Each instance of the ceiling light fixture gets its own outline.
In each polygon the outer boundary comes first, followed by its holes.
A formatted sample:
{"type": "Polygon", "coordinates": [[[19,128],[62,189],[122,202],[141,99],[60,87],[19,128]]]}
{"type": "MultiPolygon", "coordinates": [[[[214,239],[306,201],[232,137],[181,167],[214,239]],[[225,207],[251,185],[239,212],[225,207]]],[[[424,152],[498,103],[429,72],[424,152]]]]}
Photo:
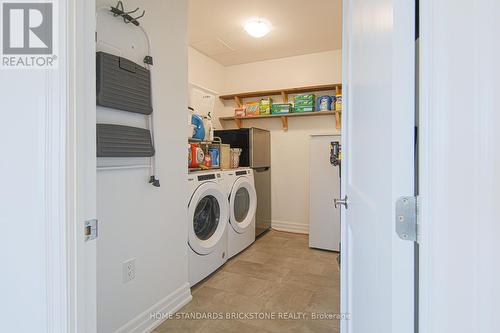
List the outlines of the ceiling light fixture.
{"type": "Polygon", "coordinates": [[[270,22],[265,19],[261,18],[257,18],[249,21],[244,25],[244,28],[247,33],[253,37],[258,38],[264,37],[266,35],[271,31],[271,26],[270,22]]]}

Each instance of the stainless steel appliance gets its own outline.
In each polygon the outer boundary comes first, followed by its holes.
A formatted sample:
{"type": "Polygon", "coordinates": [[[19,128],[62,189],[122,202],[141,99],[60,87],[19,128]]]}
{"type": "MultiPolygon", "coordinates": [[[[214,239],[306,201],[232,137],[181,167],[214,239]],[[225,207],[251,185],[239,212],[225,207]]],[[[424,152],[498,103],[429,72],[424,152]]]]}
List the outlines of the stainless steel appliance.
{"type": "Polygon", "coordinates": [[[271,227],[271,220],[272,216],[271,207],[271,152],[270,133],[269,131],[256,128],[243,128],[232,130],[217,130],[213,133],[216,137],[220,137],[223,144],[230,144],[232,148],[241,148],[242,152],[240,156],[240,167],[251,167],[254,171],[255,186],[257,195],[256,228],[256,236],[260,235],[271,227]]]}

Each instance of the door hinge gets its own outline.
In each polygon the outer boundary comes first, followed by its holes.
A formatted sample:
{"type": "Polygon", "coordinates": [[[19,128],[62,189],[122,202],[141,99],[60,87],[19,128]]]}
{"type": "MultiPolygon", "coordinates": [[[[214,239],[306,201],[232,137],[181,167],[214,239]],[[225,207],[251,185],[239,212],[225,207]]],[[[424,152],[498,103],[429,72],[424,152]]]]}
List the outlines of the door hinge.
{"type": "Polygon", "coordinates": [[[411,196],[409,197],[403,197],[399,198],[396,202],[396,213],[395,215],[396,231],[398,235],[401,239],[410,241],[417,242],[418,209],[418,197],[411,196]]]}
{"type": "Polygon", "coordinates": [[[93,219],[85,221],[85,226],[84,231],[85,241],[88,241],[96,239],[98,235],[98,220],[96,219],[93,219]]]}
{"type": "Polygon", "coordinates": [[[334,206],[337,210],[338,207],[339,209],[342,204],[346,210],[347,208],[348,210],[348,205],[349,203],[347,195],[346,197],[345,195],[344,199],[334,199],[334,206]]]}

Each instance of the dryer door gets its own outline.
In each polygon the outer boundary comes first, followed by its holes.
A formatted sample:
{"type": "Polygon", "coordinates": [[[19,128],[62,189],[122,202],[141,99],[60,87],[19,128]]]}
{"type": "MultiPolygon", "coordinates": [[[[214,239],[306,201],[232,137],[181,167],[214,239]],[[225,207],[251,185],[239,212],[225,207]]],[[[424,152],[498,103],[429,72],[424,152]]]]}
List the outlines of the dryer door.
{"type": "Polygon", "coordinates": [[[253,182],[248,177],[240,177],[235,182],[232,188],[229,201],[230,223],[234,230],[238,233],[244,233],[251,227],[250,225],[255,216],[257,204],[257,196],[253,182]]]}
{"type": "Polygon", "coordinates": [[[189,245],[195,252],[201,255],[205,255],[211,253],[213,249],[225,236],[225,230],[228,220],[228,203],[227,198],[221,190],[217,183],[207,182],[198,187],[191,198],[188,208],[188,221],[189,245]]]}

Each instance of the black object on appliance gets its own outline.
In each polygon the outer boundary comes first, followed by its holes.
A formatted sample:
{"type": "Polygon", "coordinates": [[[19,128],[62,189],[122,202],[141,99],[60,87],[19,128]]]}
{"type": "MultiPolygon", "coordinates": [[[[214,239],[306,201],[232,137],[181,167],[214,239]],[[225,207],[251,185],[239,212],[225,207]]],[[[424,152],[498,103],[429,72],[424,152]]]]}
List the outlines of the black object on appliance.
{"type": "Polygon", "coordinates": [[[198,181],[202,181],[215,180],[216,178],[215,174],[209,174],[205,175],[202,175],[197,177],[198,181]]]}
{"type": "Polygon", "coordinates": [[[226,144],[230,144],[231,148],[238,148],[242,149],[239,161],[239,167],[251,167],[250,162],[250,153],[251,155],[250,146],[250,128],[240,128],[242,129],[226,130],[218,130],[214,131],[214,135],[221,138],[222,143],[226,144]]]}

